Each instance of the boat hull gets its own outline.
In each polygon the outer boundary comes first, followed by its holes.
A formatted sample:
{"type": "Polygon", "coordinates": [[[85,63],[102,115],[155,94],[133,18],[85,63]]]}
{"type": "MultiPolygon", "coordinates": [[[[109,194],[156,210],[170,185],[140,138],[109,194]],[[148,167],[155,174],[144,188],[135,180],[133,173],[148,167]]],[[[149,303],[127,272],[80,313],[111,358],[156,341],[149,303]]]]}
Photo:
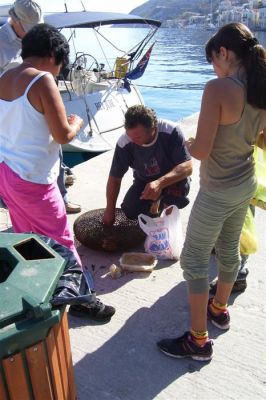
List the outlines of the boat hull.
{"type": "Polygon", "coordinates": [[[104,82],[105,88],[102,90],[93,91],[93,87],[90,93],[76,95],[73,91],[60,90],[66,110],[68,115],[73,114],[79,115],[84,121],[84,125],[75,138],[69,143],[63,146],[63,150],[67,152],[89,152],[94,153],[103,152],[114,148],[119,137],[124,131],[124,117],[125,113],[130,106],[138,104],[144,104],[143,99],[138,89],[134,85],[130,84],[130,91],[124,88],[120,80],[112,80],[104,82]]]}

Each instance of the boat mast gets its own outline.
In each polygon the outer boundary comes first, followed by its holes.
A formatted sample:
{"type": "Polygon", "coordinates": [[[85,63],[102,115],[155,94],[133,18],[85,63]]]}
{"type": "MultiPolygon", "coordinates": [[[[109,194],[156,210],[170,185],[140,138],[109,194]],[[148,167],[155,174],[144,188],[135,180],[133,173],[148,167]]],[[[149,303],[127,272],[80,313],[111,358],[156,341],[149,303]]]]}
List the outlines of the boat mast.
{"type": "MultiPolygon", "coordinates": [[[[83,9],[83,11],[86,11],[86,9],[82,0],[80,0],[81,5],[83,9]]],[[[65,12],[68,12],[67,4],[65,0],[64,4],[65,8],[65,12]]]]}
{"type": "Polygon", "coordinates": [[[81,4],[83,8],[83,11],[86,11],[86,9],[82,0],[80,0],[81,4]]]}

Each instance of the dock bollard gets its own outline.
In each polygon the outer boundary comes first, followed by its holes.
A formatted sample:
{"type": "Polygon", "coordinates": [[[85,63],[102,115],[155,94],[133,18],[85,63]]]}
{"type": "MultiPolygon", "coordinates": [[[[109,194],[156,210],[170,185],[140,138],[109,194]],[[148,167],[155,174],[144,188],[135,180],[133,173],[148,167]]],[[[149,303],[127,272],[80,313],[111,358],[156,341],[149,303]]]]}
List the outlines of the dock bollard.
{"type": "Polygon", "coordinates": [[[64,306],[53,310],[49,302],[59,278],[64,270],[65,260],[41,240],[37,235],[23,234],[0,233],[0,372],[0,400],[75,400],[76,396],[67,318],[64,306]]]}

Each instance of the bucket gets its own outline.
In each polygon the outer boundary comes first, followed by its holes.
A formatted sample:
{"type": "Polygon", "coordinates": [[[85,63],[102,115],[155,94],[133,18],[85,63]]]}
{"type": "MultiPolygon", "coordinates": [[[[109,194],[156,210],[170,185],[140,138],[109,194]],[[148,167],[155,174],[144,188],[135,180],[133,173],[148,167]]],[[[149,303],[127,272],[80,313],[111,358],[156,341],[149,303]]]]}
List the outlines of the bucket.
{"type": "Polygon", "coordinates": [[[122,57],[118,57],[116,58],[115,67],[115,78],[121,79],[124,78],[128,70],[129,63],[127,59],[128,58],[122,57]]]}

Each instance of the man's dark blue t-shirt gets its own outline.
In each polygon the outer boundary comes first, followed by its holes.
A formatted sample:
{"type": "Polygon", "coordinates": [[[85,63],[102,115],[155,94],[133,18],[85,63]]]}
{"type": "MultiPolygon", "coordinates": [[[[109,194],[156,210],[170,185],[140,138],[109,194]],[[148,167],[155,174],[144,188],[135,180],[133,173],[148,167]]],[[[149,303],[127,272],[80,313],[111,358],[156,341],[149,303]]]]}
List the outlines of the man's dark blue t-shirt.
{"type": "MultiPolygon", "coordinates": [[[[130,138],[125,133],[120,137],[117,143],[110,172],[111,176],[119,178],[122,178],[130,166],[133,170],[135,179],[140,180],[147,183],[157,179],[172,170],[175,166],[191,159],[191,157],[186,148],[184,137],[179,127],[171,121],[165,120],[158,120],[158,125],[157,134],[153,142],[147,145],[138,145],[132,142],[130,138]]],[[[182,180],[182,186],[190,179],[190,178],[182,180]]]]}

